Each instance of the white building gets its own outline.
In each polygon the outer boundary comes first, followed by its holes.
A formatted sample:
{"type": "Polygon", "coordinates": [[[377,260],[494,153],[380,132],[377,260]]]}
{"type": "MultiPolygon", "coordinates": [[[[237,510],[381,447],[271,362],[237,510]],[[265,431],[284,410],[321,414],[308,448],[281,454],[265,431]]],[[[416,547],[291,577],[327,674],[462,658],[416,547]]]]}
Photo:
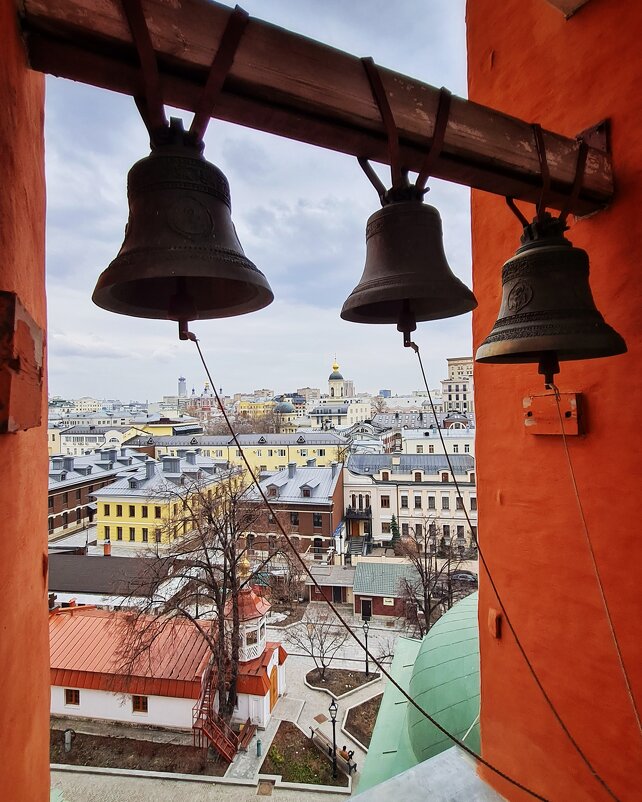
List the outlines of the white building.
{"type": "Polygon", "coordinates": [[[462,495],[460,500],[445,455],[389,454],[352,454],[348,460],[344,473],[344,498],[349,538],[371,538],[373,543],[386,543],[392,539],[392,517],[398,522],[400,535],[409,534],[411,530],[420,535],[425,527],[434,527],[436,535],[447,543],[450,537],[454,545],[469,548],[477,527],[477,496],[474,458],[470,455],[454,455],[450,458],[462,495]],[[471,523],[470,528],[466,518],[466,512],[471,523]]]}
{"type": "Polygon", "coordinates": [[[460,411],[465,413],[474,412],[474,393],[473,370],[473,361],[472,357],[447,358],[448,370],[448,378],[441,380],[443,405],[444,411],[460,411]]]}
{"type": "Polygon", "coordinates": [[[441,429],[441,438],[439,429],[401,429],[401,451],[405,454],[445,454],[444,447],[442,445],[442,436],[445,445],[445,449],[448,454],[469,454],[474,457],[475,428],[465,428],[454,427],[446,429],[441,429]]]}

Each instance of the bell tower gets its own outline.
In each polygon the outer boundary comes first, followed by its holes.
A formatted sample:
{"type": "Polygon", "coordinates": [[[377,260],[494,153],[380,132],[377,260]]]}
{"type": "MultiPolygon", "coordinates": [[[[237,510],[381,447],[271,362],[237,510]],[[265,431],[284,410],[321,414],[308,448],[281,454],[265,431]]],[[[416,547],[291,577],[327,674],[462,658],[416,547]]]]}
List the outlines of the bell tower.
{"type": "Polygon", "coordinates": [[[339,371],[339,364],[337,363],[336,358],[332,366],[332,372],[328,379],[329,394],[331,398],[343,399],[345,395],[344,379],[342,375],[339,371]]]}

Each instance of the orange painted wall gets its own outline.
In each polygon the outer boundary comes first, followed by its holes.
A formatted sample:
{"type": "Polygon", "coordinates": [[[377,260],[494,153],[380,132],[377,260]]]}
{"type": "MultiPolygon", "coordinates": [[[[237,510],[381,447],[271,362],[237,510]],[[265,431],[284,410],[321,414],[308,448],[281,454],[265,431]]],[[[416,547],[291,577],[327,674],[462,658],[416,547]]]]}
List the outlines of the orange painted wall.
{"type": "MultiPolygon", "coordinates": [[[[49,673],[46,562],[46,508],[47,484],[46,393],[43,387],[43,426],[16,434],[0,434],[0,588],[2,592],[2,614],[0,618],[0,731],[1,742],[0,773],[0,797],[15,802],[38,802],[49,798],[49,755],[48,751],[49,673]]],[[[44,109],[44,76],[28,71],[16,23],[15,2],[0,0],[0,27],[2,43],[0,50],[0,289],[16,292],[32,317],[44,329],[46,325],[44,274],[45,192],[43,127],[44,109]]]]}
{"type": "MultiPolygon", "coordinates": [[[[590,253],[592,290],[599,310],[628,343],[627,356],[563,364],[558,383],[561,390],[581,392],[586,403],[588,434],[569,439],[570,450],[607,596],[638,703],[642,709],[642,543],[640,533],[640,413],[642,409],[642,276],[640,253],[642,200],[642,4],[592,0],[568,21],[544,0],[468,0],[467,12],[470,98],[570,136],[606,117],[610,118],[617,193],[610,209],[571,224],[570,240],[590,253]]],[[[534,366],[476,365],[475,380],[480,540],[501,595],[534,667],[568,727],[595,768],[621,801],[641,799],[642,737],[635,724],[591,566],[560,438],[528,436],[522,422],[522,397],[543,387],[534,366]]],[[[612,798],[589,773],[548,709],[506,627],[502,640],[492,640],[487,625],[488,609],[498,605],[484,576],[480,586],[482,697],[481,724],[483,756],[550,800],[604,800],[612,798]]],[[[472,201],[474,290],[480,304],[473,321],[475,349],[492,327],[499,307],[501,265],[517,248],[521,228],[501,198],[474,191],[472,201]]],[[[531,798],[485,772],[485,776],[511,801],[531,798]]]]}

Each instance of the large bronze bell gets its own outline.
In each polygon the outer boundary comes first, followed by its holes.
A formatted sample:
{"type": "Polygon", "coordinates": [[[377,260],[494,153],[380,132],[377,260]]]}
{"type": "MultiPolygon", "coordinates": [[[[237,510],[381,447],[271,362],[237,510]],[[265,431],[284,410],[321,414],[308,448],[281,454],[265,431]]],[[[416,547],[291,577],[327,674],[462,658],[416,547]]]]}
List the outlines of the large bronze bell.
{"type": "Polygon", "coordinates": [[[443,247],[441,218],[437,209],[416,199],[391,202],[376,212],[368,220],[366,230],[367,253],[364,271],[360,281],[343,305],[341,316],[346,321],[373,324],[397,324],[400,330],[415,328],[414,321],[425,321],[450,317],[470,311],[478,305],[472,293],[452,272],[447,262],[443,247]]]}
{"type": "Polygon", "coordinates": [[[203,145],[190,143],[180,120],[172,119],[166,142],[152,146],[152,154],[133,165],[128,176],[129,217],[123,244],[117,256],[100,276],[93,294],[93,301],[99,306],[112,312],[139,317],[177,320],[182,321],[233,316],[259,310],[273,301],[273,294],[265,277],[245,255],[238,239],[231,217],[229,185],[222,172],[202,157],[203,145]]]}
{"type": "Polygon", "coordinates": [[[589,263],[586,251],[575,247],[564,236],[565,224],[547,214],[525,227],[521,240],[522,244],[514,256],[505,263],[502,270],[502,299],[498,318],[491,332],[477,350],[476,361],[483,363],[540,363],[605,357],[624,353],[627,349],[623,338],[605,322],[595,305],[589,285],[589,263]]]}

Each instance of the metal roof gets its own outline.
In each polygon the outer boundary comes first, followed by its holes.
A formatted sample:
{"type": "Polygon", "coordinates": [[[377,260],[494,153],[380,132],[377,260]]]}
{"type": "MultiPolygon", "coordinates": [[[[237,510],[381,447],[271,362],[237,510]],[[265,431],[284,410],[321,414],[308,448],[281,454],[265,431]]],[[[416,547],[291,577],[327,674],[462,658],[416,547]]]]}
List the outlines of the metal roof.
{"type": "Polygon", "coordinates": [[[125,614],[80,607],[55,610],[49,617],[51,684],[64,687],[100,690],[115,692],[197,699],[201,688],[201,676],[210,658],[209,647],[196,628],[187,623],[175,621],[159,632],[149,651],[137,660],[130,674],[123,672],[118,652],[126,627],[125,614]]]}
{"type": "MultiPolygon", "coordinates": [[[[448,731],[479,753],[480,742],[478,717],[480,700],[479,685],[479,644],[477,614],[477,592],[461,601],[439,619],[421,642],[402,638],[397,640],[391,671],[393,677],[410,696],[448,731]]],[[[422,762],[451,748],[452,742],[411,705],[392,684],[387,683],[359,784],[360,793],[383,782],[422,762]]]]}
{"type": "Polygon", "coordinates": [[[147,457],[129,448],[114,448],[79,456],[55,455],[49,458],[49,492],[80,484],[95,482],[121,473],[134,471],[147,457]]]}
{"type": "Polygon", "coordinates": [[[164,457],[165,462],[149,459],[136,471],[117,478],[114,482],[95,491],[90,495],[99,500],[108,497],[139,497],[148,499],[175,495],[182,486],[187,490],[203,486],[225,478],[233,473],[235,469],[227,469],[228,464],[198,455],[193,464],[176,457],[164,457]],[[151,476],[147,476],[147,466],[151,466],[151,476]],[[135,480],[135,486],[131,485],[135,480]]]}
{"type": "MultiPolygon", "coordinates": [[[[312,575],[316,581],[320,586],[339,586],[352,587],[354,582],[355,568],[341,566],[337,565],[321,566],[317,566],[311,565],[310,570],[312,575]]],[[[305,585],[312,585],[313,581],[308,576],[305,581],[305,585]]]]}
{"type": "Polygon", "coordinates": [[[139,587],[150,562],[149,558],[113,556],[108,557],[50,553],[49,558],[49,575],[48,586],[50,591],[101,594],[117,596],[127,595],[135,587],[139,587]]]}
{"type": "MultiPolygon", "coordinates": [[[[315,505],[332,503],[332,497],[341,474],[343,465],[339,462],[334,468],[334,475],[332,467],[303,467],[297,466],[290,478],[290,468],[284,469],[259,482],[262,489],[269,495],[268,487],[275,485],[278,489],[278,496],[269,498],[276,503],[287,502],[297,502],[297,504],[315,505]],[[303,487],[309,488],[310,496],[304,496],[302,492],[303,487]]],[[[261,497],[255,485],[248,489],[247,497],[252,500],[259,500],[261,497]]]]}
{"type": "MultiPolygon", "coordinates": [[[[262,434],[258,433],[238,435],[238,440],[241,446],[256,446],[265,445],[269,446],[324,445],[346,446],[349,441],[332,432],[299,432],[291,434],[262,434]]],[[[174,447],[179,446],[235,446],[235,441],[231,436],[225,435],[181,435],[166,436],[144,435],[135,437],[127,441],[127,445],[134,447],[147,445],[168,446],[174,447]]]]}
{"type": "Polygon", "coordinates": [[[354,594],[388,597],[395,597],[399,595],[402,589],[401,584],[405,579],[413,583],[419,579],[415,568],[409,564],[386,562],[371,562],[359,561],[356,566],[353,588],[354,594]]]}
{"type": "MultiPolygon", "coordinates": [[[[390,428],[424,428],[436,423],[435,418],[431,411],[425,409],[421,412],[386,412],[376,413],[371,420],[372,424],[379,427],[390,428]]],[[[453,412],[437,412],[437,419],[440,424],[443,424],[444,420],[450,418],[451,420],[466,421],[469,427],[475,427],[475,417],[473,413],[458,413],[456,418],[453,412]]],[[[391,399],[392,404],[395,399],[391,399]]]]}
{"type": "MultiPolygon", "coordinates": [[[[365,475],[374,475],[385,469],[394,474],[408,474],[414,471],[421,471],[427,474],[437,474],[442,471],[450,471],[447,456],[436,454],[354,454],[349,457],[346,466],[351,473],[365,475]]],[[[468,473],[475,470],[475,458],[471,455],[454,455],[448,455],[455,474],[464,476],[468,473]]]]}

